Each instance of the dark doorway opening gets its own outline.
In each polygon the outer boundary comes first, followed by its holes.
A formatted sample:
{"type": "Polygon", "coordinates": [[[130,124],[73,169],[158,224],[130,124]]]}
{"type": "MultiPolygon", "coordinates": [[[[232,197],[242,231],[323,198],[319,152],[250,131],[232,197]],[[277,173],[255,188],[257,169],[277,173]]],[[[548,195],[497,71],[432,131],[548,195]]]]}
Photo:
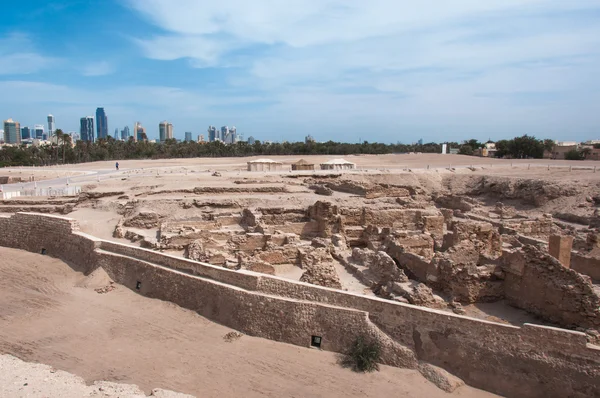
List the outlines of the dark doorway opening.
{"type": "Polygon", "coordinates": [[[44,255],[46,255],[46,249],[44,248],[41,249],[41,254],[44,255]]]}
{"type": "Polygon", "coordinates": [[[141,288],[141,283],[142,282],[138,281],[136,283],[136,290],[140,290],[141,288]]]}
{"type": "Polygon", "coordinates": [[[311,338],[311,347],[320,348],[321,346],[322,341],[322,337],[320,336],[313,335],[311,338]]]}

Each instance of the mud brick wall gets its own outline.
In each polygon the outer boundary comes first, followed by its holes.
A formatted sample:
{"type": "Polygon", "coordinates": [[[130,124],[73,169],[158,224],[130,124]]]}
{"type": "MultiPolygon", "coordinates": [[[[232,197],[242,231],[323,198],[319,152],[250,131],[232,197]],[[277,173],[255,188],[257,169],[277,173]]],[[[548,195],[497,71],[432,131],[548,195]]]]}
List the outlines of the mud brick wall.
{"type": "Polygon", "coordinates": [[[344,353],[359,333],[379,337],[383,345],[383,362],[391,365],[415,368],[417,358],[440,366],[462,378],[471,385],[511,397],[582,397],[600,396],[600,349],[587,344],[585,334],[566,330],[525,324],[522,328],[469,318],[444,312],[326,288],[245,271],[233,271],[207,264],[199,263],[127,245],[99,240],[79,232],[75,221],[66,218],[35,214],[21,214],[0,218],[0,245],[38,252],[44,247],[47,254],[64,260],[85,273],[102,265],[114,280],[146,296],[169,301],[195,311],[212,320],[252,335],[307,347],[313,334],[323,337],[323,349],[344,353]]]}
{"type": "Polygon", "coordinates": [[[576,252],[571,252],[571,269],[590,277],[595,281],[600,281],[600,258],[586,256],[576,252]]]}

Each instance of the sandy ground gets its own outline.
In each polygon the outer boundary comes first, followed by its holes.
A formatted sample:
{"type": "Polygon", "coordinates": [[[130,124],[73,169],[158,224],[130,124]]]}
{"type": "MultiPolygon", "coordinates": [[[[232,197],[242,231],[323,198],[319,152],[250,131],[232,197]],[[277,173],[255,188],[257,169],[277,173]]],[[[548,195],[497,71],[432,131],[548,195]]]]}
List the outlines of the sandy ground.
{"type": "MultiPolygon", "coordinates": [[[[317,169],[319,164],[335,158],[343,158],[356,164],[361,171],[401,171],[407,168],[415,170],[422,169],[451,168],[473,166],[485,168],[485,173],[515,175],[527,170],[526,174],[546,176],[550,173],[561,172],[569,173],[570,166],[576,171],[593,171],[595,166],[600,173],[600,161],[575,161],[540,159],[501,159],[456,155],[426,154],[389,154],[387,155],[355,155],[341,156],[331,155],[325,156],[319,155],[303,156],[299,155],[289,156],[276,156],[217,158],[163,159],[153,160],[126,160],[120,161],[121,174],[142,173],[174,173],[189,174],[202,172],[209,176],[208,170],[213,171],[240,173],[240,176],[257,175],[265,175],[265,173],[248,173],[246,169],[248,161],[260,158],[269,158],[283,163],[284,171],[289,171],[291,164],[301,159],[315,164],[317,169]]],[[[88,179],[93,181],[93,175],[98,172],[113,172],[115,165],[115,161],[102,161],[69,165],[38,167],[17,167],[0,169],[0,175],[27,178],[34,176],[37,181],[69,176],[75,181],[88,179]]]]}
{"type": "MultiPolygon", "coordinates": [[[[49,398],[77,398],[94,397],[117,398],[144,398],[148,396],[136,386],[102,381],[87,385],[83,379],[67,372],[57,370],[47,365],[25,362],[11,355],[0,355],[0,393],[3,397],[20,398],[40,397],[49,398]]],[[[150,395],[157,398],[193,398],[193,396],[155,388],[150,395]]]]}
{"type": "MultiPolygon", "coordinates": [[[[445,393],[426,380],[416,371],[383,366],[378,373],[358,374],[341,367],[336,354],[245,336],[228,343],[222,337],[231,330],[169,303],[142,297],[118,285],[111,291],[100,295],[94,289],[111,284],[106,275],[99,270],[86,278],[59,260],[22,251],[0,247],[0,291],[0,354],[10,354],[30,362],[39,362],[80,376],[88,383],[99,380],[137,385],[148,394],[154,388],[162,388],[203,397],[430,397],[491,397],[495,395],[465,386],[450,394],[445,393]]],[[[55,381],[45,378],[40,382],[40,372],[50,371],[29,366],[5,365],[11,358],[3,358],[0,382],[0,396],[54,397],[71,395],[46,391],[55,381]],[[29,395],[18,384],[26,377],[35,380],[29,395]],[[34,393],[34,387],[43,393],[34,393]]]]}

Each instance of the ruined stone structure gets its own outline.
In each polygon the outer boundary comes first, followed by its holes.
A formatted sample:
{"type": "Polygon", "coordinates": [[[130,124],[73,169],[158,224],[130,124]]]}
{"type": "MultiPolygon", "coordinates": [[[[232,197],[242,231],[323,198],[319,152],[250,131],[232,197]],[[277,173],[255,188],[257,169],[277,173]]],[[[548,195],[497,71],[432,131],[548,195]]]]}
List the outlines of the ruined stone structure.
{"type": "Polygon", "coordinates": [[[566,268],[570,268],[570,264],[571,254],[573,243],[573,236],[569,236],[551,235],[549,241],[549,253],[555,258],[566,268]]]}
{"type": "MultiPolygon", "coordinates": [[[[432,365],[439,366],[474,386],[511,397],[585,397],[600,396],[600,348],[588,343],[585,333],[529,324],[520,327],[476,319],[387,299],[356,294],[241,269],[234,270],[164,254],[151,250],[98,239],[80,232],[77,221],[62,217],[19,212],[9,217],[0,217],[0,245],[58,257],[87,274],[101,266],[114,281],[145,296],[170,301],[210,319],[248,334],[302,346],[309,346],[313,335],[322,337],[321,349],[343,353],[359,334],[378,338],[382,344],[382,363],[417,369],[431,377],[432,365]]],[[[545,316],[558,305],[566,318],[557,321],[597,328],[598,302],[591,300],[589,279],[562,265],[552,257],[533,247],[506,248],[496,260],[495,237],[478,227],[473,234],[489,252],[483,261],[497,262],[503,273],[504,294],[518,306],[527,306],[545,316]],[[542,287],[533,283],[543,284],[548,291],[545,297],[535,297],[542,287]],[[543,304],[553,297],[553,306],[543,304]],[[578,308],[565,308],[576,303],[578,308]]],[[[406,276],[392,265],[396,256],[410,256],[428,267],[421,276],[435,284],[447,279],[443,261],[460,261],[444,255],[437,263],[417,254],[402,252],[398,246],[393,254],[373,254],[369,251],[352,252],[348,261],[358,266],[365,278],[395,284],[406,280],[406,276]]],[[[345,220],[340,220],[342,211],[332,206],[318,205],[303,216],[308,224],[314,219],[314,231],[331,238],[331,244],[326,240],[313,242],[323,254],[331,250],[334,256],[341,256],[345,249],[343,236],[318,223],[328,219],[338,230],[346,230],[345,220]]],[[[254,253],[249,247],[270,245],[271,238],[285,246],[288,235],[280,234],[259,238],[249,234],[235,243],[241,252],[254,253]]],[[[386,251],[397,237],[391,225],[387,231],[373,230],[363,238],[361,233],[356,242],[372,238],[373,245],[386,251]]],[[[416,299],[428,294],[422,286],[413,284],[403,290],[416,299]]],[[[202,242],[187,250],[203,252],[211,242],[202,242]]],[[[460,239],[452,238],[453,247],[461,246],[460,239]]],[[[252,224],[253,217],[245,214],[246,224],[252,224]]],[[[416,222],[415,227],[426,229],[425,223],[416,222]]],[[[449,228],[453,232],[463,233],[461,228],[449,228]]]]}

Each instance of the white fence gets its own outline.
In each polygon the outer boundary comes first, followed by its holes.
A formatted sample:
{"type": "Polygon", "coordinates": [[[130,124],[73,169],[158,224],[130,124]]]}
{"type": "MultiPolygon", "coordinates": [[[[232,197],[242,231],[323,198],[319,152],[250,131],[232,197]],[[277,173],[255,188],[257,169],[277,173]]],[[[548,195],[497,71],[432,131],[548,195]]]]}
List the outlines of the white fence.
{"type": "Polygon", "coordinates": [[[42,188],[24,189],[19,191],[13,192],[19,194],[16,196],[77,196],[81,191],[81,186],[66,186],[68,187],[52,188],[42,188]]]}

